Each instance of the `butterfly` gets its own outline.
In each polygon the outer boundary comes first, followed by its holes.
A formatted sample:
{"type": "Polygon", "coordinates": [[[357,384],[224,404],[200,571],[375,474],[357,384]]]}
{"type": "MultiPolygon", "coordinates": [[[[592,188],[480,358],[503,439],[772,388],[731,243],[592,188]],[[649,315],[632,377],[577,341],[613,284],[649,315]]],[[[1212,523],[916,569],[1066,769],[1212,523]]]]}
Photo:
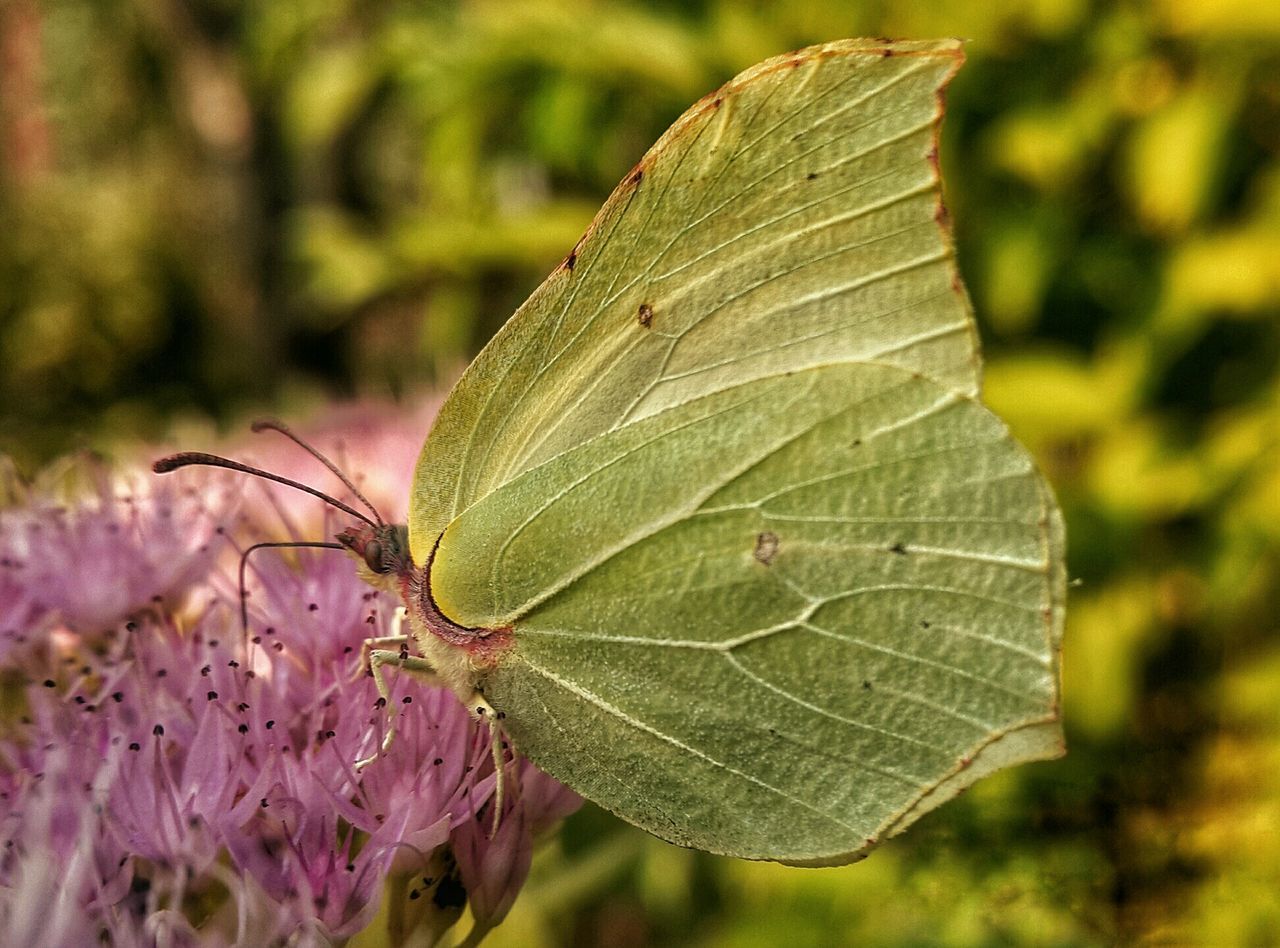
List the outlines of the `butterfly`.
{"type": "Polygon", "coordinates": [[[476,358],[445,400],[416,465],[407,527],[363,519],[337,537],[370,581],[403,597],[417,654],[374,648],[374,665],[405,665],[449,686],[538,766],[603,807],[671,843],[739,857],[812,865],[848,863],[995,769],[1061,754],[1059,658],[1065,599],[1064,524],[1050,488],[1001,421],[979,402],[981,360],[972,312],[956,267],[936,156],[944,89],[964,59],[958,41],[845,40],[804,49],[757,64],[690,107],[620,183],[576,246],[476,358]]]}

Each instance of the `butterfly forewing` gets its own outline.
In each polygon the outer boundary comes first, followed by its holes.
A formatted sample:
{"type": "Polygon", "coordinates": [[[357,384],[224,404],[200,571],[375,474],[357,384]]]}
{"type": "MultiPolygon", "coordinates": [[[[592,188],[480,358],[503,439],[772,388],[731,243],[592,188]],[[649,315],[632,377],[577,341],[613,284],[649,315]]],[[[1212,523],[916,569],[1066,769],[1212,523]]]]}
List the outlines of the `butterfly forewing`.
{"type": "Polygon", "coordinates": [[[942,90],[962,60],[959,44],[846,41],[813,48],[760,64],[697,103],[662,137],[612,195],[580,243],[477,358],[444,405],[419,462],[411,511],[412,540],[420,560],[451,518],[508,480],[584,440],[656,412],[755,377],[841,359],[878,360],[923,372],[960,393],[977,394],[978,360],[970,309],[958,279],[942,208],[936,156],[942,90]]]}

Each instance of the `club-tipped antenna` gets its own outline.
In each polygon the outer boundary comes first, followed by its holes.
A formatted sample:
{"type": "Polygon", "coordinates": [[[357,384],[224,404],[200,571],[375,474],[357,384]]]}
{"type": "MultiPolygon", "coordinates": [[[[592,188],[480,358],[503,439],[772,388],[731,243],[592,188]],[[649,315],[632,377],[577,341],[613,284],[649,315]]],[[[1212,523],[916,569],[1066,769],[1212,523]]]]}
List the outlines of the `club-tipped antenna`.
{"type": "Polygon", "coordinates": [[[225,458],[201,452],[182,452],[156,460],[152,467],[153,472],[157,474],[165,474],[183,467],[197,465],[219,467],[267,479],[308,493],[343,511],[375,528],[382,526],[381,520],[376,523],[364,514],[335,498],[307,485],[279,475],[225,458]]]}
{"type": "Polygon", "coordinates": [[[377,522],[377,526],[383,526],[384,523],[378,511],[349,478],[331,461],[319,451],[297,435],[283,423],[274,419],[261,419],[251,423],[251,430],[256,433],[266,430],[275,431],[285,436],[314,457],[339,479],[356,498],[367,507],[377,522]]]}

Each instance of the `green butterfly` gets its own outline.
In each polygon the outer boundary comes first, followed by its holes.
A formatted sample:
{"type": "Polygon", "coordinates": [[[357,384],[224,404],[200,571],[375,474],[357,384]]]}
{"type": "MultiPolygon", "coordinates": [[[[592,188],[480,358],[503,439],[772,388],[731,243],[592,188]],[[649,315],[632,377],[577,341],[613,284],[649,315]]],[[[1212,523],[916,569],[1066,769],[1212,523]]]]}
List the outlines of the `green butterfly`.
{"type": "Polygon", "coordinates": [[[378,649],[373,663],[432,673],[481,713],[496,715],[520,752],[583,795],[663,839],[716,853],[810,865],[848,863],[983,776],[1007,765],[1060,756],[1059,651],[1065,593],[1063,523],[1051,491],[1004,425],[978,402],[980,354],[942,203],[936,150],[943,90],[964,59],[958,42],[849,41],[807,48],[754,66],[690,108],[618,186],[576,247],[479,355],[445,401],[417,463],[407,535],[403,527],[363,525],[338,537],[363,562],[368,579],[402,594],[421,658],[378,649]]]}

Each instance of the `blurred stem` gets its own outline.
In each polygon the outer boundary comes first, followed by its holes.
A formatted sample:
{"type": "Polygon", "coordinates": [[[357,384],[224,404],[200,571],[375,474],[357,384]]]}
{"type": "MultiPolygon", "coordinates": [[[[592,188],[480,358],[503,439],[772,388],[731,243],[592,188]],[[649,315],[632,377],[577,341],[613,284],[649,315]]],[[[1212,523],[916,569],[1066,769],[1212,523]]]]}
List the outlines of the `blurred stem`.
{"type": "Polygon", "coordinates": [[[33,184],[46,175],[53,165],[53,142],[41,92],[44,81],[41,10],[32,0],[11,0],[0,4],[0,68],[4,78],[0,85],[0,157],[6,165],[5,176],[17,185],[33,184]]]}
{"type": "Polygon", "coordinates": [[[247,12],[222,15],[211,9],[175,0],[135,3],[135,10],[163,64],[164,80],[193,165],[212,180],[224,182],[235,206],[231,213],[237,237],[208,247],[208,261],[196,260],[192,276],[203,304],[218,311],[213,333],[202,341],[199,370],[218,388],[230,387],[248,399],[260,398],[270,391],[279,374],[272,370],[283,361],[291,318],[286,280],[284,219],[291,205],[292,182],[281,131],[277,90],[268,82],[255,83],[244,72],[237,49],[253,20],[247,12]],[[210,102],[217,102],[218,121],[210,119],[210,102]]]}
{"type": "Polygon", "coordinates": [[[628,829],[614,834],[604,842],[591,848],[585,855],[570,863],[546,880],[527,887],[524,896],[535,901],[546,915],[551,916],[571,911],[579,905],[594,897],[631,865],[635,864],[643,855],[648,839],[641,833],[628,829]]]}
{"type": "Polygon", "coordinates": [[[405,944],[406,914],[406,908],[408,901],[408,876],[404,874],[395,874],[388,880],[389,894],[389,913],[387,925],[388,937],[390,944],[399,946],[405,944]]]}

